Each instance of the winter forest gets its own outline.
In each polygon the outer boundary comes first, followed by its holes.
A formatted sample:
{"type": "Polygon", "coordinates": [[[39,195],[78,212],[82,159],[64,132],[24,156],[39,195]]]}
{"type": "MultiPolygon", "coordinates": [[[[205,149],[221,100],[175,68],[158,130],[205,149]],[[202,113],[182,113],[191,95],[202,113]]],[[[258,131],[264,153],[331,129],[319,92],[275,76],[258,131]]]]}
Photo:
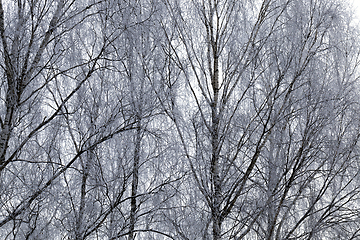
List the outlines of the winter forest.
{"type": "Polygon", "coordinates": [[[342,0],[0,0],[0,239],[55,240],[262,240],[360,240],[360,29],[351,5],[342,0]]]}

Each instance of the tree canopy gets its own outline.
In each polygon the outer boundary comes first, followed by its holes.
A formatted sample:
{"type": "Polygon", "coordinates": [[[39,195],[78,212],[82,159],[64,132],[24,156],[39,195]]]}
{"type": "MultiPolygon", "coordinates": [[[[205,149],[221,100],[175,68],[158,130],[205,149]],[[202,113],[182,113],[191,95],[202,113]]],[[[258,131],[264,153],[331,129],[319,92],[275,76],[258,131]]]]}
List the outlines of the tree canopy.
{"type": "Polygon", "coordinates": [[[111,0],[28,0],[0,1],[0,173],[0,239],[113,239],[129,239],[218,240],[222,239],[305,240],[360,239],[360,161],[359,155],[360,115],[359,96],[360,32],[350,5],[347,1],[331,0],[111,0]]]}

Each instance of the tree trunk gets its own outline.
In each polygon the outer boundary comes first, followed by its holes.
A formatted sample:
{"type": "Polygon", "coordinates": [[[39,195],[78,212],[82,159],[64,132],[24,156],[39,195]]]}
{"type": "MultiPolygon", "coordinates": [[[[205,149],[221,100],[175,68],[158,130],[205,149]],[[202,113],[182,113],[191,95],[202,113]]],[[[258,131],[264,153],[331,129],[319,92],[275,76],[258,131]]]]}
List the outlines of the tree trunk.
{"type": "Polygon", "coordinates": [[[214,95],[211,107],[212,115],[212,149],[211,170],[211,175],[213,190],[212,216],[213,224],[213,239],[217,240],[221,239],[221,222],[222,224],[221,215],[221,184],[219,168],[219,124],[218,101],[219,88],[218,63],[218,59],[216,50],[217,46],[212,45],[214,58],[212,81],[212,86],[214,95]]]}
{"type": "Polygon", "coordinates": [[[134,158],[132,176],[131,200],[130,224],[129,231],[129,240],[131,240],[135,239],[135,235],[134,232],[136,220],[137,205],[137,201],[136,199],[138,186],[139,174],[140,149],[141,147],[141,122],[138,118],[137,122],[138,120],[136,131],[135,141],[134,158]]]}

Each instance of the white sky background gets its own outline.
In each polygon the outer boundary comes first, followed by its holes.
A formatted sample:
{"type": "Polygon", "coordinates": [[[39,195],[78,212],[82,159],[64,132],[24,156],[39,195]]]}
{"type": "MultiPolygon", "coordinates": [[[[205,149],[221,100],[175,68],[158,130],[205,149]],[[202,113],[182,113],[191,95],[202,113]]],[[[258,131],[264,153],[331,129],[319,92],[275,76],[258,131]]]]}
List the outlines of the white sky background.
{"type": "Polygon", "coordinates": [[[360,23],[360,0],[350,0],[349,2],[353,5],[353,9],[355,13],[356,21],[358,23],[360,23]]]}

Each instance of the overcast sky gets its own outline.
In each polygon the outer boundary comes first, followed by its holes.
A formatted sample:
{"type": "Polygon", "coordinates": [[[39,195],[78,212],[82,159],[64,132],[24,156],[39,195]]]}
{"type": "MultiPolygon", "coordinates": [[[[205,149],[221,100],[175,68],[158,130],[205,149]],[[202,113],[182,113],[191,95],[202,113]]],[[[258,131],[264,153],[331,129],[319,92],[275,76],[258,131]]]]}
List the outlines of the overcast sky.
{"type": "Polygon", "coordinates": [[[357,19],[360,20],[360,0],[351,0],[350,3],[351,1],[354,7],[355,12],[356,10],[357,15],[357,19]]]}

